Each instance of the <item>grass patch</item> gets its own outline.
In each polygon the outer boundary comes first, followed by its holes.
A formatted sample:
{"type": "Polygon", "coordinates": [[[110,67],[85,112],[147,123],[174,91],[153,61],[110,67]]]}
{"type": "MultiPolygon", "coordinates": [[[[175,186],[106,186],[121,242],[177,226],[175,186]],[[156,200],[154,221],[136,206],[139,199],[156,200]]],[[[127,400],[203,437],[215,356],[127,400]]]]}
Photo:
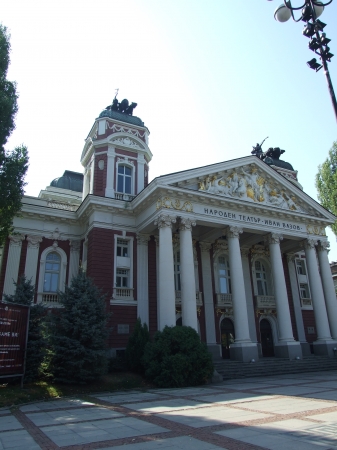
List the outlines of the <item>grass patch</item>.
{"type": "Polygon", "coordinates": [[[84,395],[89,395],[93,393],[104,392],[113,392],[130,389],[146,389],[154,386],[145,380],[139,375],[128,372],[120,372],[116,373],[111,373],[102,377],[96,381],[83,385],[74,384],[70,385],[60,384],[47,381],[41,381],[33,383],[27,383],[21,390],[20,383],[20,379],[12,379],[7,383],[0,384],[0,407],[10,407],[24,403],[54,399],[61,397],[84,395]]]}

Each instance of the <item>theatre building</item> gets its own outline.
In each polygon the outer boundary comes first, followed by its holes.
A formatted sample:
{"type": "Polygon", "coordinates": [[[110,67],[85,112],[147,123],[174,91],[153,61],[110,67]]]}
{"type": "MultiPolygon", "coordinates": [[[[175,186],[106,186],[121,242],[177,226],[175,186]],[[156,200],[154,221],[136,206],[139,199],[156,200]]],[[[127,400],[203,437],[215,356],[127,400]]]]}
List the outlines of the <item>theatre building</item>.
{"type": "Polygon", "coordinates": [[[24,196],[21,215],[14,220],[15,233],[9,238],[1,252],[0,293],[12,294],[14,290],[13,280],[23,273],[36,285],[36,302],[42,302],[51,309],[60,308],[58,291],[63,291],[81,266],[105,294],[110,324],[109,346],[111,355],[125,348],[137,318],[148,324],[151,334],[167,326],[184,325],[195,328],[214,356],[244,361],[272,356],[293,359],[311,354],[333,356],[337,343],[337,302],[328,257],[328,243],[324,229],[336,219],[333,215],[304,193],[291,164],[280,159],[282,152],[277,148],[270,150],[263,160],[257,154],[218,163],[204,166],[161,176],[148,182],[152,153],[149,147],[149,131],[140,118],[132,115],[134,104],[120,103],[115,99],[113,104],[102,112],[92,126],[80,156],[84,174],[66,171],[36,197],[24,196]]]}

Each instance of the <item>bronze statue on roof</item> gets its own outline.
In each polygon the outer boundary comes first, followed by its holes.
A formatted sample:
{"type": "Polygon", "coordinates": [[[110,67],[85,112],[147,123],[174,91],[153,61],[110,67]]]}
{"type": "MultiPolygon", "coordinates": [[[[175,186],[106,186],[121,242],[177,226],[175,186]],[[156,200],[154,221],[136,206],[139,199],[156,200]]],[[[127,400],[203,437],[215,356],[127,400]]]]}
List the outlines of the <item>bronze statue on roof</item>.
{"type": "Polygon", "coordinates": [[[137,107],[137,103],[132,102],[130,105],[128,99],[124,99],[119,103],[117,99],[117,93],[115,97],[113,100],[112,104],[106,107],[105,109],[107,110],[116,111],[129,115],[133,116],[133,110],[137,107]]]}

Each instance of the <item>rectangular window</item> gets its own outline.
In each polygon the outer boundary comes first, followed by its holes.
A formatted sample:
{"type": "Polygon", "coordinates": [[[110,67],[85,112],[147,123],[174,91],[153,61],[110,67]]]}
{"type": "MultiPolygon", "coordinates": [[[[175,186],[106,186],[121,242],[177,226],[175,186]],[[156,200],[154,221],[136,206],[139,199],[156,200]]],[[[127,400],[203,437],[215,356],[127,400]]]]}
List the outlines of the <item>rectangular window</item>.
{"type": "Polygon", "coordinates": [[[302,259],[297,259],[296,262],[296,266],[298,275],[306,275],[306,270],[305,261],[302,259]]]}
{"type": "Polygon", "coordinates": [[[128,249],[129,247],[129,241],[127,240],[121,239],[117,239],[117,256],[126,257],[130,256],[129,255],[128,249]]]}
{"type": "Polygon", "coordinates": [[[302,299],[310,299],[310,294],[308,284],[304,283],[300,283],[300,295],[302,299]]]}
{"type": "Polygon", "coordinates": [[[123,269],[117,269],[116,272],[116,287],[123,288],[128,288],[129,286],[129,270],[123,269]]]}

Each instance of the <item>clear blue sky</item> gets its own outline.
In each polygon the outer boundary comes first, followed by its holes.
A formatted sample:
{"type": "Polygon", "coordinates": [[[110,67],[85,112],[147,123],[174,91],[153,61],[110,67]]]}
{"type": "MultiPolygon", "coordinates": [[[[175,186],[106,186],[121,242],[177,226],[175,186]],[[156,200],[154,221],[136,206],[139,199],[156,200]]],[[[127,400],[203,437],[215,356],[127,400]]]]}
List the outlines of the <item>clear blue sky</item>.
{"type": "MultiPolygon", "coordinates": [[[[87,1],[3,0],[1,7],[1,21],[11,31],[12,55],[8,78],[17,81],[20,95],[16,129],[8,143],[8,149],[24,142],[28,146],[30,157],[26,194],[36,195],[65,170],[83,171],[79,161],[85,139],[96,117],[113,100],[115,88],[119,88],[119,99],[127,98],[139,104],[134,113],[150,128],[150,147],[154,155],[150,169],[150,177],[248,155],[254,144],[269,135],[265,148],[279,146],[287,151],[283,156],[299,173],[299,180],[308,194],[316,199],[315,178],[318,165],[324,161],[333,142],[337,139],[336,124],[323,71],[316,73],[306,66],[306,62],[314,56],[308,48],[308,39],[302,35],[303,23],[277,23],[273,17],[274,10],[283,1],[251,0],[105,0],[87,1]]],[[[331,40],[330,49],[335,55],[329,68],[337,92],[337,0],[324,10],[320,19],[327,23],[326,32],[331,40]]],[[[337,260],[336,237],[330,232],[331,251],[330,260],[337,260]]]]}

